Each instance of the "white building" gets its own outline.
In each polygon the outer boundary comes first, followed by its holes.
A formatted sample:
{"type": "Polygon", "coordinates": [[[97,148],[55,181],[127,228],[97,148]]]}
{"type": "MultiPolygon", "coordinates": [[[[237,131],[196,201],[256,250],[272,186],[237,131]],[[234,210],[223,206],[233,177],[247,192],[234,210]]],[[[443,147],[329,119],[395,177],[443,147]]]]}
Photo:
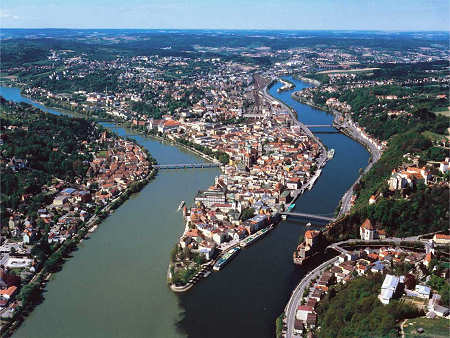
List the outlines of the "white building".
{"type": "Polygon", "coordinates": [[[384,304],[389,304],[390,299],[392,298],[396,291],[399,283],[399,277],[393,275],[387,274],[384,281],[382,285],[380,294],[378,296],[379,300],[384,304]]]}

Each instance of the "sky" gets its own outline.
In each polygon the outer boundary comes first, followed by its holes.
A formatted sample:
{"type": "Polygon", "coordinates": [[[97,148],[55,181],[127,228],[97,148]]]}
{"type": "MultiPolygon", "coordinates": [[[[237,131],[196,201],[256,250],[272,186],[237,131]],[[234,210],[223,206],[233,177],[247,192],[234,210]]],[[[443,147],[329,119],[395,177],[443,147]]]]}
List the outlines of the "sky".
{"type": "Polygon", "coordinates": [[[5,28],[109,28],[190,29],[270,29],[293,30],[376,30],[401,31],[427,31],[434,30],[449,31],[450,0],[270,0],[121,0],[0,0],[0,27],[5,28]]]}

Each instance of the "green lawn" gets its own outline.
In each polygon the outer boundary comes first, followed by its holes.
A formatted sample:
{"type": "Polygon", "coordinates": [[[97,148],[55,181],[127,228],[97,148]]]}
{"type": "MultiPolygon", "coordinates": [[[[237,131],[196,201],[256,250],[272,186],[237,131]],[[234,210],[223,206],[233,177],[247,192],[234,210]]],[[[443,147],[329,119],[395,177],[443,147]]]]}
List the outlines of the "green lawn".
{"type": "Polygon", "coordinates": [[[409,338],[412,337],[435,338],[446,338],[450,336],[450,320],[442,318],[431,319],[423,318],[416,318],[414,319],[409,319],[404,326],[405,337],[409,338]],[[420,334],[415,331],[419,328],[424,328],[424,333],[420,334]]]}

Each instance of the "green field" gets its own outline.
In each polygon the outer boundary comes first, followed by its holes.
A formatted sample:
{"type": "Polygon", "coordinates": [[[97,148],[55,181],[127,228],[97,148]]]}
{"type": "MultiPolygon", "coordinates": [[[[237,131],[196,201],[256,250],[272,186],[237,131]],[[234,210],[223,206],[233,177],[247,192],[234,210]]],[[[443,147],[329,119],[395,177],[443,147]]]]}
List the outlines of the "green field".
{"type": "Polygon", "coordinates": [[[434,338],[446,338],[450,336],[450,320],[442,318],[433,319],[423,318],[417,318],[413,319],[410,319],[405,323],[404,328],[405,337],[409,338],[411,337],[434,338]],[[420,334],[417,331],[418,328],[423,328],[424,332],[420,334]]]}

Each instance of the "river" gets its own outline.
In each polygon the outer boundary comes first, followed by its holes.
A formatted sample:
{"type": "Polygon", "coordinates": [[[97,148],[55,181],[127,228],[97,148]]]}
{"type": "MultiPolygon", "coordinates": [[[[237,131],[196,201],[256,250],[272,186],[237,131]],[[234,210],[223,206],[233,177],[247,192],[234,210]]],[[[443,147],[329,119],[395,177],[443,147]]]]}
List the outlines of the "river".
{"type": "MultiPolygon", "coordinates": [[[[175,212],[180,200],[191,201],[197,190],[209,186],[218,173],[218,169],[191,169],[160,172],[157,177],[140,192],[124,203],[114,214],[107,218],[89,240],[84,241],[72,259],[65,263],[62,271],[56,274],[46,288],[44,302],[35,309],[14,336],[19,337],[157,337],[274,337],[274,319],[282,312],[292,290],[305,273],[305,269],[292,265],[292,253],[300,236],[304,231],[304,222],[287,220],[261,240],[243,250],[222,270],[201,281],[186,294],[175,295],[166,287],[166,273],[170,250],[183,230],[182,216],[175,212]]],[[[367,164],[370,155],[362,146],[341,134],[319,134],[325,146],[336,149],[335,157],[327,163],[313,189],[300,197],[294,211],[332,215],[342,195],[358,176],[359,169],[367,164]]],[[[201,161],[197,157],[176,147],[139,136],[132,136],[162,164],[201,161]]],[[[295,101],[290,97],[291,91],[276,93],[281,83],[276,83],[270,90],[271,94],[296,109],[300,120],[308,124],[331,124],[332,116],[295,101]]],[[[29,100],[21,97],[17,89],[0,87],[0,94],[11,101],[29,100]]],[[[110,124],[103,124],[124,137],[132,132],[110,124]]],[[[289,77],[299,90],[309,85],[289,77]]]]}

